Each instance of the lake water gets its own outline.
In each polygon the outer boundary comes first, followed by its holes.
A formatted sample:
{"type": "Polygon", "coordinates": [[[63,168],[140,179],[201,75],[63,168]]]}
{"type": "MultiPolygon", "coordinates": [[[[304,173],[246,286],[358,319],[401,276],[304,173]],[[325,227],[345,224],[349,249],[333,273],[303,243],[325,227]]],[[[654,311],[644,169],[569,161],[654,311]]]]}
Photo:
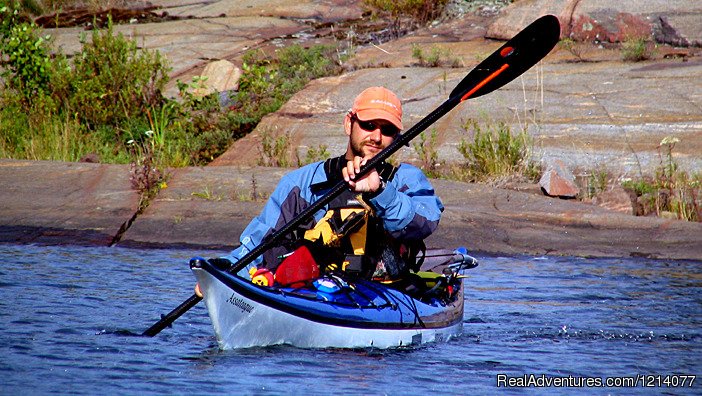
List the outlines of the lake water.
{"type": "Polygon", "coordinates": [[[702,394],[702,262],[631,259],[599,259],[536,257],[479,257],[480,266],[468,272],[463,336],[446,343],[401,350],[305,350],[285,346],[228,351],[218,350],[204,304],[198,305],[153,339],[137,335],[191,295],[194,278],[187,267],[189,257],[209,252],[172,250],[135,250],[116,248],[56,247],[0,245],[0,335],[0,394],[301,394],[450,394],[523,394],[525,388],[496,388],[499,379],[545,381],[562,378],[622,381],[612,377],[650,375],[639,379],[662,387],[606,388],[569,387],[529,390],[554,394],[702,394]]]}

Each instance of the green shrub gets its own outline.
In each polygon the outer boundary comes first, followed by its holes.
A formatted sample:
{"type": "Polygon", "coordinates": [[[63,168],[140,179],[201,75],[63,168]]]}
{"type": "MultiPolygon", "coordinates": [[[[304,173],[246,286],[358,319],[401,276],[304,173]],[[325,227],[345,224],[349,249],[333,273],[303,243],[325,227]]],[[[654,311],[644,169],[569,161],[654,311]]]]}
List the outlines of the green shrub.
{"type": "Polygon", "coordinates": [[[269,130],[265,130],[261,132],[261,156],[259,160],[259,165],[263,166],[282,167],[288,167],[292,165],[292,161],[290,159],[291,138],[289,134],[286,134],[275,136],[273,132],[269,130]]]}
{"type": "Polygon", "coordinates": [[[0,156],[12,158],[76,161],[90,153],[96,154],[102,162],[128,163],[133,161],[134,150],[126,145],[127,140],[141,141],[146,131],[154,133],[152,162],[160,167],[189,165],[191,161],[189,149],[193,145],[187,135],[192,123],[179,121],[183,116],[177,103],[165,100],[160,93],[168,79],[166,65],[159,54],[138,49],[133,42],[113,33],[111,23],[106,30],[92,32],[91,42],[83,41],[83,48],[70,62],[60,54],[45,55],[48,51],[43,42],[37,41],[36,30],[29,22],[21,22],[25,36],[15,36],[23,45],[45,50],[28,61],[31,65],[5,69],[7,82],[0,92],[0,156]],[[32,70],[39,67],[48,72],[48,79],[38,74],[29,76],[39,83],[31,84],[13,82],[29,80],[20,70],[32,70]]]}
{"type": "Polygon", "coordinates": [[[163,98],[161,92],[168,80],[168,66],[159,53],[139,49],[133,41],[113,32],[111,23],[103,30],[93,30],[90,40],[82,40],[83,47],[70,61],[60,53],[51,53],[46,37],[40,38],[36,27],[9,3],[0,1],[2,61],[4,65],[0,93],[0,155],[5,158],[77,161],[88,153],[96,154],[101,162],[130,163],[140,170],[138,189],[146,191],[166,174],[163,170],[155,178],[143,172],[151,165],[159,169],[175,166],[202,165],[211,161],[227,149],[232,141],[250,132],[266,114],[273,112],[312,79],[341,73],[342,69],[335,47],[315,46],[308,49],[298,46],[288,47],[269,57],[257,51],[247,54],[239,91],[232,97],[234,105],[222,109],[217,93],[203,97],[194,97],[189,88],[202,82],[196,80],[191,84],[178,83],[182,100],[177,102],[163,98]]]}
{"type": "Polygon", "coordinates": [[[0,72],[0,76],[4,82],[5,89],[13,92],[26,110],[30,109],[37,98],[43,98],[50,93],[50,84],[53,70],[50,50],[48,44],[49,36],[39,36],[37,26],[22,16],[19,9],[19,3],[12,1],[1,1],[0,6],[0,53],[3,67],[0,72]]]}
{"type": "Polygon", "coordinates": [[[277,57],[277,63],[279,66],[280,78],[284,80],[294,80],[288,90],[298,91],[310,80],[326,76],[338,74],[341,72],[341,59],[337,59],[336,49],[332,46],[326,45],[316,45],[309,48],[305,48],[299,45],[292,45],[278,52],[277,57]]]}
{"type": "Polygon", "coordinates": [[[305,155],[305,159],[301,161],[298,157],[298,162],[300,166],[312,163],[317,161],[324,160],[330,157],[330,153],[328,151],[328,146],[324,144],[320,144],[319,146],[315,147],[309,147],[305,155]]]}
{"type": "Polygon", "coordinates": [[[183,99],[180,103],[172,102],[173,110],[169,113],[173,115],[169,123],[170,133],[169,146],[175,146],[180,152],[179,159],[186,162],[182,165],[174,164],[174,166],[193,165],[204,165],[210,162],[227,149],[231,141],[232,132],[225,122],[228,113],[223,113],[216,94],[200,97],[192,94],[193,90],[201,86],[200,78],[194,78],[192,83],[186,84],[178,81],[179,96],[183,99]]]}
{"type": "Polygon", "coordinates": [[[245,54],[243,59],[242,76],[239,83],[239,89],[234,98],[240,113],[244,113],[240,118],[242,125],[258,122],[262,116],[276,110],[295,93],[304,87],[310,80],[327,76],[340,74],[343,70],[338,62],[333,60],[337,58],[334,46],[316,45],[306,49],[299,45],[292,45],[276,52],[275,56],[266,56],[259,51],[250,51],[245,54]]]}
{"type": "Polygon", "coordinates": [[[579,186],[581,190],[581,199],[590,199],[607,190],[610,178],[610,175],[606,167],[600,165],[586,172],[580,177],[576,177],[576,182],[579,186]]]}
{"type": "Polygon", "coordinates": [[[340,74],[343,70],[341,66],[334,47],[325,45],[316,45],[306,49],[299,45],[294,45],[277,51],[275,56],[267,56],[260,51],[250,51],[245,54],[243,60],[242,75],[239,82],[239,89],[233,96],[234,104],[233,111],[225,116],[224,122],[233,132],[232,138],[236,139],[244,136],[254,129],[263,116],[276,111],[293,95],[304,87],[310,80],[322,77],[340,74]]]}
{"type": "Polygon", "coordinates": [[[436,128],[432,128],[431,134],[427,137],[426,132],[422,132],[419,137],[419,141],[413,144],[413,146],[419,157],[420,163],[420,168],[426,173],[428,177],[436,177],[440,176],[437,169],[438,165],[438,154],[437,150],[438,140],[438,133],[436,128]]]}
{"type": "Polygon", "coordinates": [[[652,182],[642,179],[637,180],[624,180],[621,185],[626,189],[633,191],[637,196],[642,196],[645,194],[651,194],[656,190],[652,182]]]}
{"type": "Polygon", "coordinates": [[[525,130],[516,135],[512,133],[508,125],[503,122],[493,125],[481,126],[476,120],[468,120],[463,127],[466,131],[473,131],[473,142],[462,139],[458,146],[459,151],[467,160],[466,169],[467,173],[466,178],[472,181],[492,181],[512,177],[525,177],[530,180],[538,179],[538,166],[530,160],[531,139],[525,130]]]}
{"type": "Polygon", "coordinates": [[[0,91],[0,138],[2,142],[2,156],[11,158],[77,160],[87,153],[96,153],[106,162],[123,162],[129,159],[124,143],[129,135],[142,133],[150,127],[146,115],[150,109],[162,108],[164,101],[160,92],[167,81],[167,68],[161,60],[160,55],[137,49],[135,44],[120,35],[113,36],[111,24],[105,31],[94,31],[90,43],[84,43],[81,51],[70,62],[61,54],[52,54],[47,43],[48,37],[38,37],[38,28],[31,23],[14,18],[18,13],[4,5],[0,10],[3,14],[2,27],[3,31],[1,43],[5,66],[3,70],[3,85],[0,91]]]}
{"type": "Polygon", "coordinates": [[[164,102],[161,92],[168,80],[169,67],[159,53],[137,48],[135,41],[125,39],[122,34],[114,34],[112,24],[108,23],[107,29],[101,30],[94,30],[90,42],[83,41],[82,51],[74,58],[74,68],[65,84],[68,112],[77,114],[83,122],[91,126],[102,125],[118,125],[125,120],[144,114],[148,109],[162,106],[164,102]]]}

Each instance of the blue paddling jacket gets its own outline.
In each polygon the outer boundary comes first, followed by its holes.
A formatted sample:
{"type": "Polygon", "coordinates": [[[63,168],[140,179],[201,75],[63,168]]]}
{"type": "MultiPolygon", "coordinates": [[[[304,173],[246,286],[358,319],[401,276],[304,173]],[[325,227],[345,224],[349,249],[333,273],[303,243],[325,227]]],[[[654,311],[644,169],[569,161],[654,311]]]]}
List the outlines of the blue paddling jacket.
{"type": "MultiPolygon", "coordinates": [[[[435,195],[433,187],[421,170],[411,165],[404,163],[395,168],[385,163],[378,168],[380,176],[385,182],[385,188],[378,193],[364,198],[374,211],[389,236],[397,241],[414,241],[426,239],[437,227],[444,207],[439,198],[435,195]]],[[[298,214],[326,194],[342,178],[341,169],[347,162],[342,156],[309,164],[291,172],[283,176],[259,215],[252,220],[240,236],[240,246],[224,257],[235,263],[257,246],[270,234],[292,220],[298,214]]],[[[329,208],[325,207],[315,214],[313,218],[301,226],[302,230],[311,229],[324,215],[329,208]]],[[[246,268],[242,269],[240,275],[244,276],[252,266],[260,266],[264,257],[259,257],[246,268]]]]}

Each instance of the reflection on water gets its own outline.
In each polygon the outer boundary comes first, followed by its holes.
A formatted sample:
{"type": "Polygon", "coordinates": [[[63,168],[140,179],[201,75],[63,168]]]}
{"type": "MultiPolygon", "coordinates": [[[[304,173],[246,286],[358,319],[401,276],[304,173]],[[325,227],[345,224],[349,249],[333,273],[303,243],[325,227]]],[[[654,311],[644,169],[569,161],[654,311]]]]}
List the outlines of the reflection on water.
{"type": "MultiPolygon", "coordinates": [[[[194,280],[187,267],[188,258],[208,252],[168,250],[134,250],[115,248],[49,247],[0,245],[3,265],[0,269],[0,329],[3,341],[0,347],[0,393],[139,394],[149,393],[306,394],[425,394],[439,391],[451,394],[494,393],[497,375],[606,376],[648,374],[702,374],[702,262],[631,259],[597,259],[538,257],[481,257],[481,266],[468,272],[463,336],[446,344],[389,351],[365,350],[304,350],[283,346],[219,352],[204,305],[197,306],[153,339],[138,334],[191,295],[194,280]]],[[[697,378],[695,388],[677,389],[672,393],[699,393],[702,378],[697,378]]],[[[606,393],[630,394],[634,392],[609,388],[606,393]]],[[[660,394],[662,389],[648,389],[651,393],[660,394]]]]}

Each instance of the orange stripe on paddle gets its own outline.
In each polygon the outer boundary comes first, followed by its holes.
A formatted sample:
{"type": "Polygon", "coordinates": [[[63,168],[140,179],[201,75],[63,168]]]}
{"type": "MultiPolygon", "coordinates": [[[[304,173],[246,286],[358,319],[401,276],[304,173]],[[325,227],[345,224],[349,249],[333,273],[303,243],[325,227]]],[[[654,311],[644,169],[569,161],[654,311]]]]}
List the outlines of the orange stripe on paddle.
{"type": "Polygon", "coordinates": [[[510,65],[505,63],[497,70],[491,74],[463,96],[461,99],[461,102],[466,100],[477,91],[507,69],[510,65]]]}

